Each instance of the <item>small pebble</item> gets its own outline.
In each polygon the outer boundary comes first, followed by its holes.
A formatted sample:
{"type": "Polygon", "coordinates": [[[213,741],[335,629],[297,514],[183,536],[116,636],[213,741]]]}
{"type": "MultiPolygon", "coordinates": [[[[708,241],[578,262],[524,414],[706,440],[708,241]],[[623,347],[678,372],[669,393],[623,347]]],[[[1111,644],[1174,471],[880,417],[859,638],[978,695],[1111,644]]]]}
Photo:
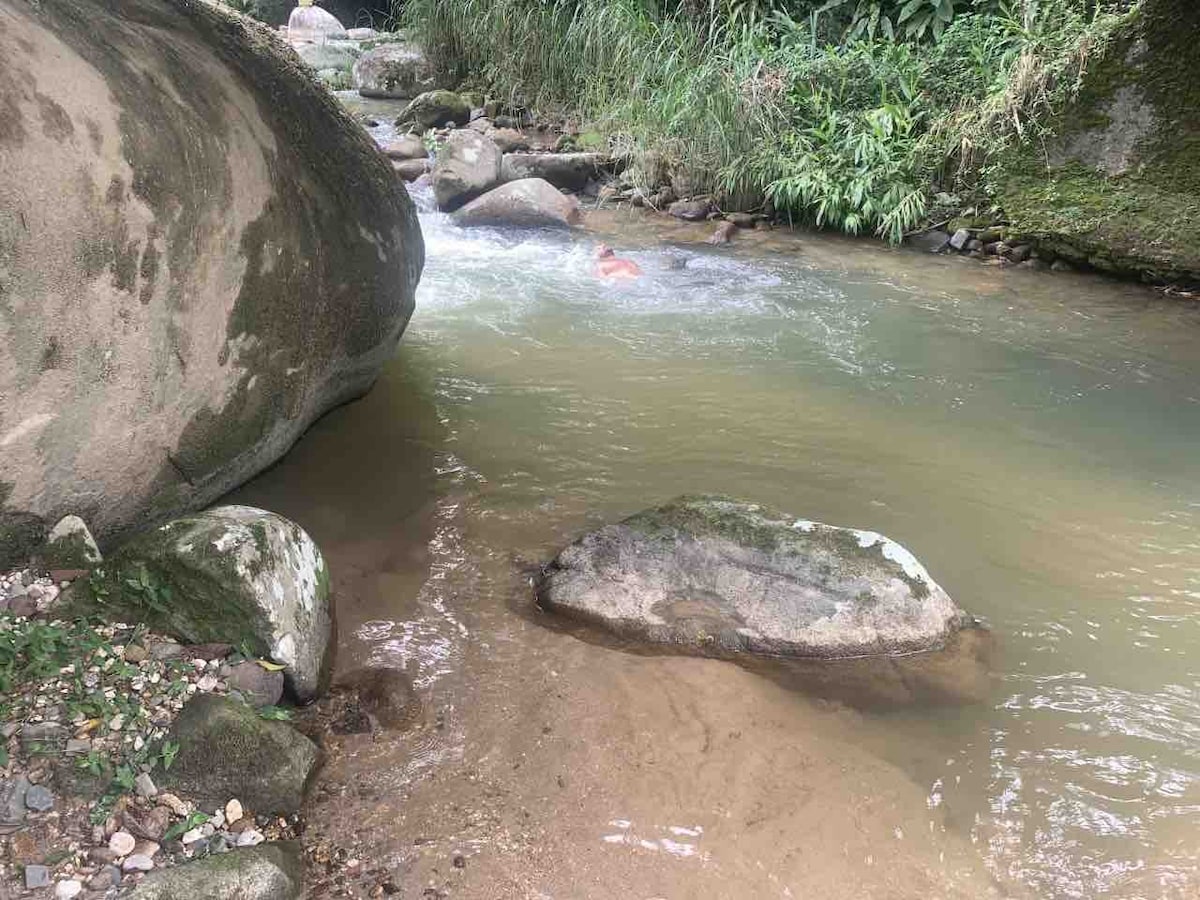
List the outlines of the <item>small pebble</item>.
{"type": "Polygon", "coordinates": [[[169,808],[175,815],[183,817],[189,816],[193,808],[174,794],[164,792],[157,797],[158,801],[169,808]]]}
{"type": "Polygon", "coordinates": [[[46,812],[54,808],[54,797],[50,790],[41,785],[33,785],[29,789],[26,795],[25,802],[27,808],[36,812],[46,812]]]}
{"type": "Polygon", "coordinates": [[[58,882],[55,887],[55,894],[56,900],[70,900],[80,894],[83,890],[83,886],[81,882],[72,879],[58,882]]]}
{"type": "Polygon", "coordinates": [[[256,846],[264,841],[264,837],[261,832],[255,829],[249,829],[237,835],[236,840],[236,846],[241,847],[256,846]]]}
{"type": "Polygon", "coordinates": [[[205,836],[200,828],[193,828],[182,835],[180,839],[185,846],[191,844],[201,841],[205,836]]]}
{"type": "Polygon", "coordinates": [[[48,886],[50,883],[50,872],[49,868],[43,865],[25,865],[24,870],[25,888],[30,889],[48,886]]]}
{"type": "Polygon", "coordinates": [[[126,858],[122,866],[124,872],[144,871],[149,871],[154,868],[154,864],[151,858],[143,854],[134,854],[126,858]]]}
{"type": "Polygon", "coordinates": [[[242,818],[244,811],[242,805],[238,799],[235,798],[228,801],[224,810],[225,821],[229,824],[233,824],[242,818]]]}
{"type": "Polygon", "coordinates": [[[138,795],[144,798],[156,797],[158,790],[149,773],[143,772],[138,775],[135,780],[135,787],[138,795]]]}
{"type": "Polygon", "coordinates": [[[119,868],[111,865],[107,865],[89,879],[87,886],[90,890],[101,891],[120,884],[121,880],[121,872],[119,868]]]}
{"type": "Polygon", "coordinates": [[[132,852],[136,844],[136,840],[132,835],[125,831],[118,831],[113,834],[109,840],[109,848],[115,852],[118,857],[125,856],[132,852]]]}

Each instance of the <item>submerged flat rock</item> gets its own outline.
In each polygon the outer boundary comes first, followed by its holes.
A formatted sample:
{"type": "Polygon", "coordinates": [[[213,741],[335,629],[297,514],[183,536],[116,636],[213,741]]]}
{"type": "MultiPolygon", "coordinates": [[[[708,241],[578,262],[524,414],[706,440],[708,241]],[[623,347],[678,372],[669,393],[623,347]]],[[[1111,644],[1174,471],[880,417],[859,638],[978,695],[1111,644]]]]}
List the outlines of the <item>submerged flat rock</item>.
{"type": "Polygon", "coordinates": [[[776,656],[835,658],[904,654],[937,649],[970,620],[909,551],[878,533],[836,527],[789,516],[756,504],[712,496],[687,496],[588,534],[566,548],[539,576],[534,591],[541,607],[598,624],[621,636],[698,652],[745,652],[776,656]]]}

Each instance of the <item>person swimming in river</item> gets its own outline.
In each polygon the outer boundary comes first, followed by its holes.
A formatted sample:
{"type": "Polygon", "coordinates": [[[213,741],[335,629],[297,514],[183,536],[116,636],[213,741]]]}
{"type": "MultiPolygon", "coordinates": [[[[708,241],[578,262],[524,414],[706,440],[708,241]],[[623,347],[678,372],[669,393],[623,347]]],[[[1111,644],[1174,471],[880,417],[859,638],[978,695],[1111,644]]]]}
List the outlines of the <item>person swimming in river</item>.
{"type": "Polygon", "coordinates": [[[600,244],[595,250],[595,273],[601,277],[608,278],[636,278],[642,275],[642,270],[638,264],[630,260],[617,257],[612,248],[605,244],[600,244]]]}

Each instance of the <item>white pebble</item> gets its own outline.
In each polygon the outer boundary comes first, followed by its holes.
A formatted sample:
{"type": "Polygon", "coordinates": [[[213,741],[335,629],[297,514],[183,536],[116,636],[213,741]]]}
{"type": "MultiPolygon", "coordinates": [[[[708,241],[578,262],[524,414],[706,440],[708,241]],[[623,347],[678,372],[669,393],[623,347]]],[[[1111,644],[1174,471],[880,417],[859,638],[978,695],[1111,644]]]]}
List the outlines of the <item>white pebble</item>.
{"type": "Polygon", "coordinates": [[[80,894],[84,888],[80,881],[72,880],[65,880],[57,883],[55,887],[55,897],[59,900],[70,900],[80,894]]]}
{"type": "Polygon", "coordinates": [[[136,871],[149,871],[153,869],[154,865],[152,860],[149,856],[142,854],[135,854],[127,858],[124,862],[122,866],[123,871],[127,872],[136,871]]]}
{"type": "Polygon", "coordinates": [[[126,831],[118,831],[113,834],[109,840],[109,848],[120,857],[125,856],[132,852],[136,844],[134,837],[126,831]]]}
{"type": "Polygon", "coordinates": [[[265,840],[264,836],[258,831],[254,829],[247,829],[237,835],[236,842],[237,847],[255,846],[261,843],[265,840]]]}
{"type": "Polygon", "coordinates": [[[232,825],[238,821],[243,817],[244,813],[242,805],[238,799],[235,798],[228,801],[223,812],[227,823],[232,825]]]}

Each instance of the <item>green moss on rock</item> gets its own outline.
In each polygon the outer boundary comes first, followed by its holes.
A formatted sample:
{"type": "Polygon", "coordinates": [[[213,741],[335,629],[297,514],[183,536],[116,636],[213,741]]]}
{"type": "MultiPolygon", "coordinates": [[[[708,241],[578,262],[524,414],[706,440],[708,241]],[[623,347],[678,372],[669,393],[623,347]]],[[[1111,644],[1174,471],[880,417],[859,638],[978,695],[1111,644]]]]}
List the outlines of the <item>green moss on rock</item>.
{"type": "Polygon", "coordinates": [[[1193,75],[1200,58],[1200,6],[1187,0],[1148,0],[1141,11],[1090,68],[1078,97],[1046,123],[1053,137],[1044,147],[1025,144],[1000,161],[995,180],[998,196],[1016,230],[1057,255],[1110,272],[1162,280],[1200,280],[1200,80],[1193,75]]]}
{"type": "Polygon", "coordinates": [[[291,815],[299,810],[307,781],[318,761],[318,747],[286,722],[264,720],[251,706],[240,701],[215,695],[196,695],[188,702],[168,733],[168,740],[178,743],[180,749],[171,768],[158,777],[163,786],[194,798],[205,809],[221,808],[230,798],[238,798],[246,808],[265,815],[291,815]]]}

